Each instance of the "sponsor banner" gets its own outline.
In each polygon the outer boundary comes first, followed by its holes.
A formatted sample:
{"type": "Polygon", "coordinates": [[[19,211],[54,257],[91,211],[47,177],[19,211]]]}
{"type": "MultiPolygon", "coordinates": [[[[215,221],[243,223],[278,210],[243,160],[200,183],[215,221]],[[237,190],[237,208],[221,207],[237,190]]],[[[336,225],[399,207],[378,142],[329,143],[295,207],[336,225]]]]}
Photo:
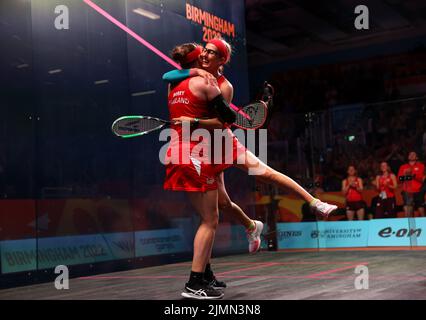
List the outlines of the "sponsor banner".
{"type": "Polygon", "coordinates": [[[71,265],[93,263],[112,260],[129,258],[133,257],[133,233],[118,233],[114,234],[103,234],[76,236],[41,238],[36,241],[35,239],[2,241],[1,243],[2,273],[7,273],[31,270],[40,269],[53,268],[59,265],[71,265]]]}
{"type": "Polygon", "coordinates": [[[351,247],[371,247],[382,246],[386,247],[399,246],[426,246],[426,218],[397,218],[395,219],[381,219],[365,221],[314,222],[298,223],[281,223],[277,224],[278,245],[280,249],[291,248],[328,248],[351,247]]]}
{"type": "Polygon", "coordinates": [[[278,249],[297,248],[318,248],[318,239],[310,236],[317,228],[316,222],[306,222],[304,223],[278,223],[277,225],[278,249]]]}
{"type": "Polygon", "coordinates": [[[426,225],[425,224],[424,218],[413,218],[409,219],[405,218],[398,218],[394,219],[379,219],[370,221],[370,231],[368,243],[368,246],[411,246],[422,245],[419,243],[424,243],[425,236],[424,235],[426,225]]]}
{"type": "Polygon", "coordinates": [[[95,235],[73,236],[62,237],[42,238],[38,239],[38,268],[41,269],[54,267],[61,264],[66,265],[93,263],[111,260],[114,260],[114,256],[110,245],[105,237],[101,234],[97,234],[95,235]]]}
{"type": "Polygon", "coordinates": [[[3,274],[7,273],[16,272],[29,271],[34,270],[37,268],[35,255],[36,251],[36,239],[25,239],[23,240],[10,240],[0,241],[1,265],[3,274]]]}
{"type": "Polygon", "coordinates": [[[311,237],[318,239],[319,248],[328,248],[351,247],[366,247],[368,242],[369,228],[369,221],[352,221],[324,222],[317,222],[317,229],[312,232],[311,237]]]}
{"type": "Polygon", "coordinates": [[[137,257],[165,254],[184,252],[191,251],[193,247],[189,247],[186,237],[193,235],[184,235],[182,229],[161,229],[159,230],[153,230],[139,231],[135,232],[135,253],[137,257]]]}
{"type": "Polygon", "coordinates": [[[356,221],[350,222],[345,221],[341,222],[316,222],[294,223],[281,223],[277,224],[278,247],[281,249],[290,248],[325,248],[348,247],[363,247],[367,246],[368,236],[368,221],[356,221]]]}

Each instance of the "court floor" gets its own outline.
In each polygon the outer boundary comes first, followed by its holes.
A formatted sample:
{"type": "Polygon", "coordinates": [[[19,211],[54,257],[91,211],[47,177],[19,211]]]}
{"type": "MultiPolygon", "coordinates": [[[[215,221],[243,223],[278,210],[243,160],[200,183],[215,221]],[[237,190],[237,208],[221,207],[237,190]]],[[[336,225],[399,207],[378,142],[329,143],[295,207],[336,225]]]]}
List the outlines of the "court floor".
{"type": "MultiPolygon", "coordinates": [[[[385,299],[426,299],[426,250],[357,250],[295,251],[261,252],[255,255],[243,254],[213,259],[212,266],[218,278],[228,284],[224,299],[235,300],[246,300],[257,299],[261,300],[346,299],[385,299]],[[364,266],[369,269],[362,268],[362,274],[355,273],[357,266],[364,266]],[[368,290],[364,287],[368,280],[368,290]],[[368,269],[368,279],[365,276],[368,269]]],[[[0,290],[0,299],[89,299],[127,299],[133,300],[144,299],[181,300],[180,294],[190,269],[190,262],[173,264],[71,279],[68,290],[57,290],[52,282],[15,288],[0,290]]]]}

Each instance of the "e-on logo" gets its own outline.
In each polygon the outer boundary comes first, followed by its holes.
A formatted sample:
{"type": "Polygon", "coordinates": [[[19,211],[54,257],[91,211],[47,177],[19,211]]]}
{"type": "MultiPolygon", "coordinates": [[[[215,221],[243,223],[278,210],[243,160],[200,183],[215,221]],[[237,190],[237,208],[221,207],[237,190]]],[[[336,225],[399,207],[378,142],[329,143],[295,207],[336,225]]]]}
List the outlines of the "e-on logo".
{"type": "Polygon", "coordinates": [[[383,238],[388,238],[394,235],[399,238],[406,237],[410,237],[414,236],[419,237],[421,234],[422,230],[421,228],[417,229],[407,229],[403,228],[396,231],[394,231],[391,227],[387,227],[379,231],[378,235],[383,238]]]}

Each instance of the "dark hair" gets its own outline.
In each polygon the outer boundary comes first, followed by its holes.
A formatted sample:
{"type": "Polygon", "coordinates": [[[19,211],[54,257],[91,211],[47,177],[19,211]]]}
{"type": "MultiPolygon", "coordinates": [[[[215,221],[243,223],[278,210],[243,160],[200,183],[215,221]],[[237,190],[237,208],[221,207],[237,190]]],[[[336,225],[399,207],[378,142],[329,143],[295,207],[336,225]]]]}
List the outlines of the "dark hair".
{"type": "Polygon", "coordinates": [[[189,68],[192,63],[188,64],[184,61],[187,55],[188,54],[194,50],[195,50],[198,45],[199,44],[193,43],[184,43],[186,44],[179,45],[173,48],[171,55],[172,59],[179,63],[183,68],[189,68]]]}

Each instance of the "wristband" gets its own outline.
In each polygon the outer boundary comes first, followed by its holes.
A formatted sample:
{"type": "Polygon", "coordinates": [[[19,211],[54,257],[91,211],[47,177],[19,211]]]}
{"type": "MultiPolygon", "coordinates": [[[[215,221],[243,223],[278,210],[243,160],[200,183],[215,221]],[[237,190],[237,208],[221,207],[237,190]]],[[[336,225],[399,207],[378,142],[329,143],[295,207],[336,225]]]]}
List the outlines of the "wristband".
{"type": "Polygon", "coordinates": [[[194,129],[198,128],[199,124],[199,118],[193,118],[193,122],[191,122],[191,128],[194,129]]]}
{"type": "Polygon", "coordinates": [[[186,79],[191,76],[191,71],[188,69],[184,69],[180,70],[173,70],[166,73],[162,76],[163,81],[171,83],[177,83],[182,81],[186,79]]]}

